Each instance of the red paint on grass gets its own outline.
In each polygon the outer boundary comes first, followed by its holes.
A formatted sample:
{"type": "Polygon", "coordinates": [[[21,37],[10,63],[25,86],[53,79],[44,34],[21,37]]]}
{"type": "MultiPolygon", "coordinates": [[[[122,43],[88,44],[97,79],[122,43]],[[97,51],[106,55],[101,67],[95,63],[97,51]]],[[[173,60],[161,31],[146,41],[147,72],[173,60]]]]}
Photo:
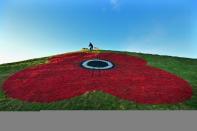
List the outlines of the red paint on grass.
{"type": "Polygon", "coordinates": [[[33,102],[39,102],[44,103],[53,102],[61,100],[67,99],[84,94],[84,93],[89,92],[96,90],[111,94],[120,98],[132,101],[139,103],[148,104],[169,104],[182,102],[186,100],[191,98],[192,94],[192,90],[190,85],[184,80],[174,75],[163,70],[148,66],[146,61],[140,58],[124,54],[110,53],[102,53],[98,54],[94,53],[84,53],[79,52],[56,56],[50,59],[49,63],[26,69],[17,73],[9,78],[4,84],[3,88],[6,94],[10,97],[26,101],[33,102]],[[114,63],[115,67],[109,70],[90,70],[80,67],[80,63],[85,60],[92,59],[98,57],[104,60],[108,60],[114,63]]]}

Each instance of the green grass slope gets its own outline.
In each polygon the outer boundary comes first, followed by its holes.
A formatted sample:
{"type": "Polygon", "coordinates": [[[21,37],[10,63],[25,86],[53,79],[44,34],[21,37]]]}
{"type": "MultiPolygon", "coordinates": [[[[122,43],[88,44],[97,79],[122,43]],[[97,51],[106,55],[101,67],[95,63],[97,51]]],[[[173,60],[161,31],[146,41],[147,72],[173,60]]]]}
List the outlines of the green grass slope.
{"type": "MultiPolygon", "coordinates": [[[[87,94],[70,99],[46,104],[25,102],[23,101],[10,98],[5,95],[2,89],[3,82],[10,76],[17,72],[29,67],[48,62],[47,61],[48,57],[30,60],[14,63],[0,65],[0,111],[29,111],[52,110],[196,110],[197,108],[197,59],[181,58],[177,57],[163,56],[147,54],[124,52],[112,51],[118,53],[124,53],[136,56],[141,57],[148,61],[148,64],[154,67],[160,68],[181,77],[186,80],[192,85],[193,93],[192,99],[189,100],[182,103],[176,104],[149,105],[143,104],[139,104],[129,101],[123,100],[108,94],[103,93],[98,91],[87,94]]],[[[106,51],[101,51],[104,52],[106,51]]]]}

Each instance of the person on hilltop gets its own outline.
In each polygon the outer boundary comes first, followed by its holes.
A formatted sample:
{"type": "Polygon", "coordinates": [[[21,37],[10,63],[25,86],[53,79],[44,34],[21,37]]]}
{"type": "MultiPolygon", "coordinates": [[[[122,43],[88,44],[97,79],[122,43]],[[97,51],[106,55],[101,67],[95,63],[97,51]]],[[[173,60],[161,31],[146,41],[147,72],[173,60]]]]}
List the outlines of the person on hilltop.
{"type": "Polygon", "coordinates": [[[90,42],[89,47],[91,52],[93,49],[93,44],[90,42]]]}

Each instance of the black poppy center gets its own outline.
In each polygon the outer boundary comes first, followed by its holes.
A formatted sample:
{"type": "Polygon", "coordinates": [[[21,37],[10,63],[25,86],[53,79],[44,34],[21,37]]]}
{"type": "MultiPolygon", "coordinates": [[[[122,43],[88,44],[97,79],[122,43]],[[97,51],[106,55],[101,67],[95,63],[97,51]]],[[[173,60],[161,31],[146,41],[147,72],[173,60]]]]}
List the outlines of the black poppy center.
{"type": "Polygon", "coordinates": [[[107,67],[108,65],[108,63],[101,61],[91,61],[87,63],[88,66],[95,67],[107,67]]]}
{"type": "Polygon", "coordinates": [[[114,64],[111,62],[106,60],[98,59],[89,59],[91,60],[87,60],[81,63],[81,65],[83,68],[97,70],[105,70],[110,69],[114,67],[114,64]]]}

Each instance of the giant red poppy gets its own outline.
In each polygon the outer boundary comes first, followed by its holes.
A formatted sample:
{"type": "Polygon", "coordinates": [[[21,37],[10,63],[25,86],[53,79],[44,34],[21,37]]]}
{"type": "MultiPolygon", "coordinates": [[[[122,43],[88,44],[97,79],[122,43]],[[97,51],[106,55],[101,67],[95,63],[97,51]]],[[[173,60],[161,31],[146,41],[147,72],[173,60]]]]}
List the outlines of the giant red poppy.
{"type": "Polygon", "coordinates": [[[3,88],[5,92],[9,97],[26,101],[33,102],[39,102],[44,103],[53,102],[79,96],[85,93],[97,90],[106,93],[113,95],[122,99],[133,101],[138,103],[149,104],[164,104],[179,103],[191,98],[192,94],[192,90],[190,85],[186,81],[175,75],[160,69],[149,66],[146,61],[142,59],[137,57],[124,54],[114,53],[87,53],[77,52],[75,53],[65,54],[56,56],[49,59],[49,63],[45,64],[39,65],[35,67],[28,68],[15,74],[9,78],[4,84],[3,88]],[[86,60],[95,59],[93,58],[97,58],[109,61],[116,65],[112,68],[107,70],[94,70],[88,69],[81,67],[81,63],[86,60]]]}

